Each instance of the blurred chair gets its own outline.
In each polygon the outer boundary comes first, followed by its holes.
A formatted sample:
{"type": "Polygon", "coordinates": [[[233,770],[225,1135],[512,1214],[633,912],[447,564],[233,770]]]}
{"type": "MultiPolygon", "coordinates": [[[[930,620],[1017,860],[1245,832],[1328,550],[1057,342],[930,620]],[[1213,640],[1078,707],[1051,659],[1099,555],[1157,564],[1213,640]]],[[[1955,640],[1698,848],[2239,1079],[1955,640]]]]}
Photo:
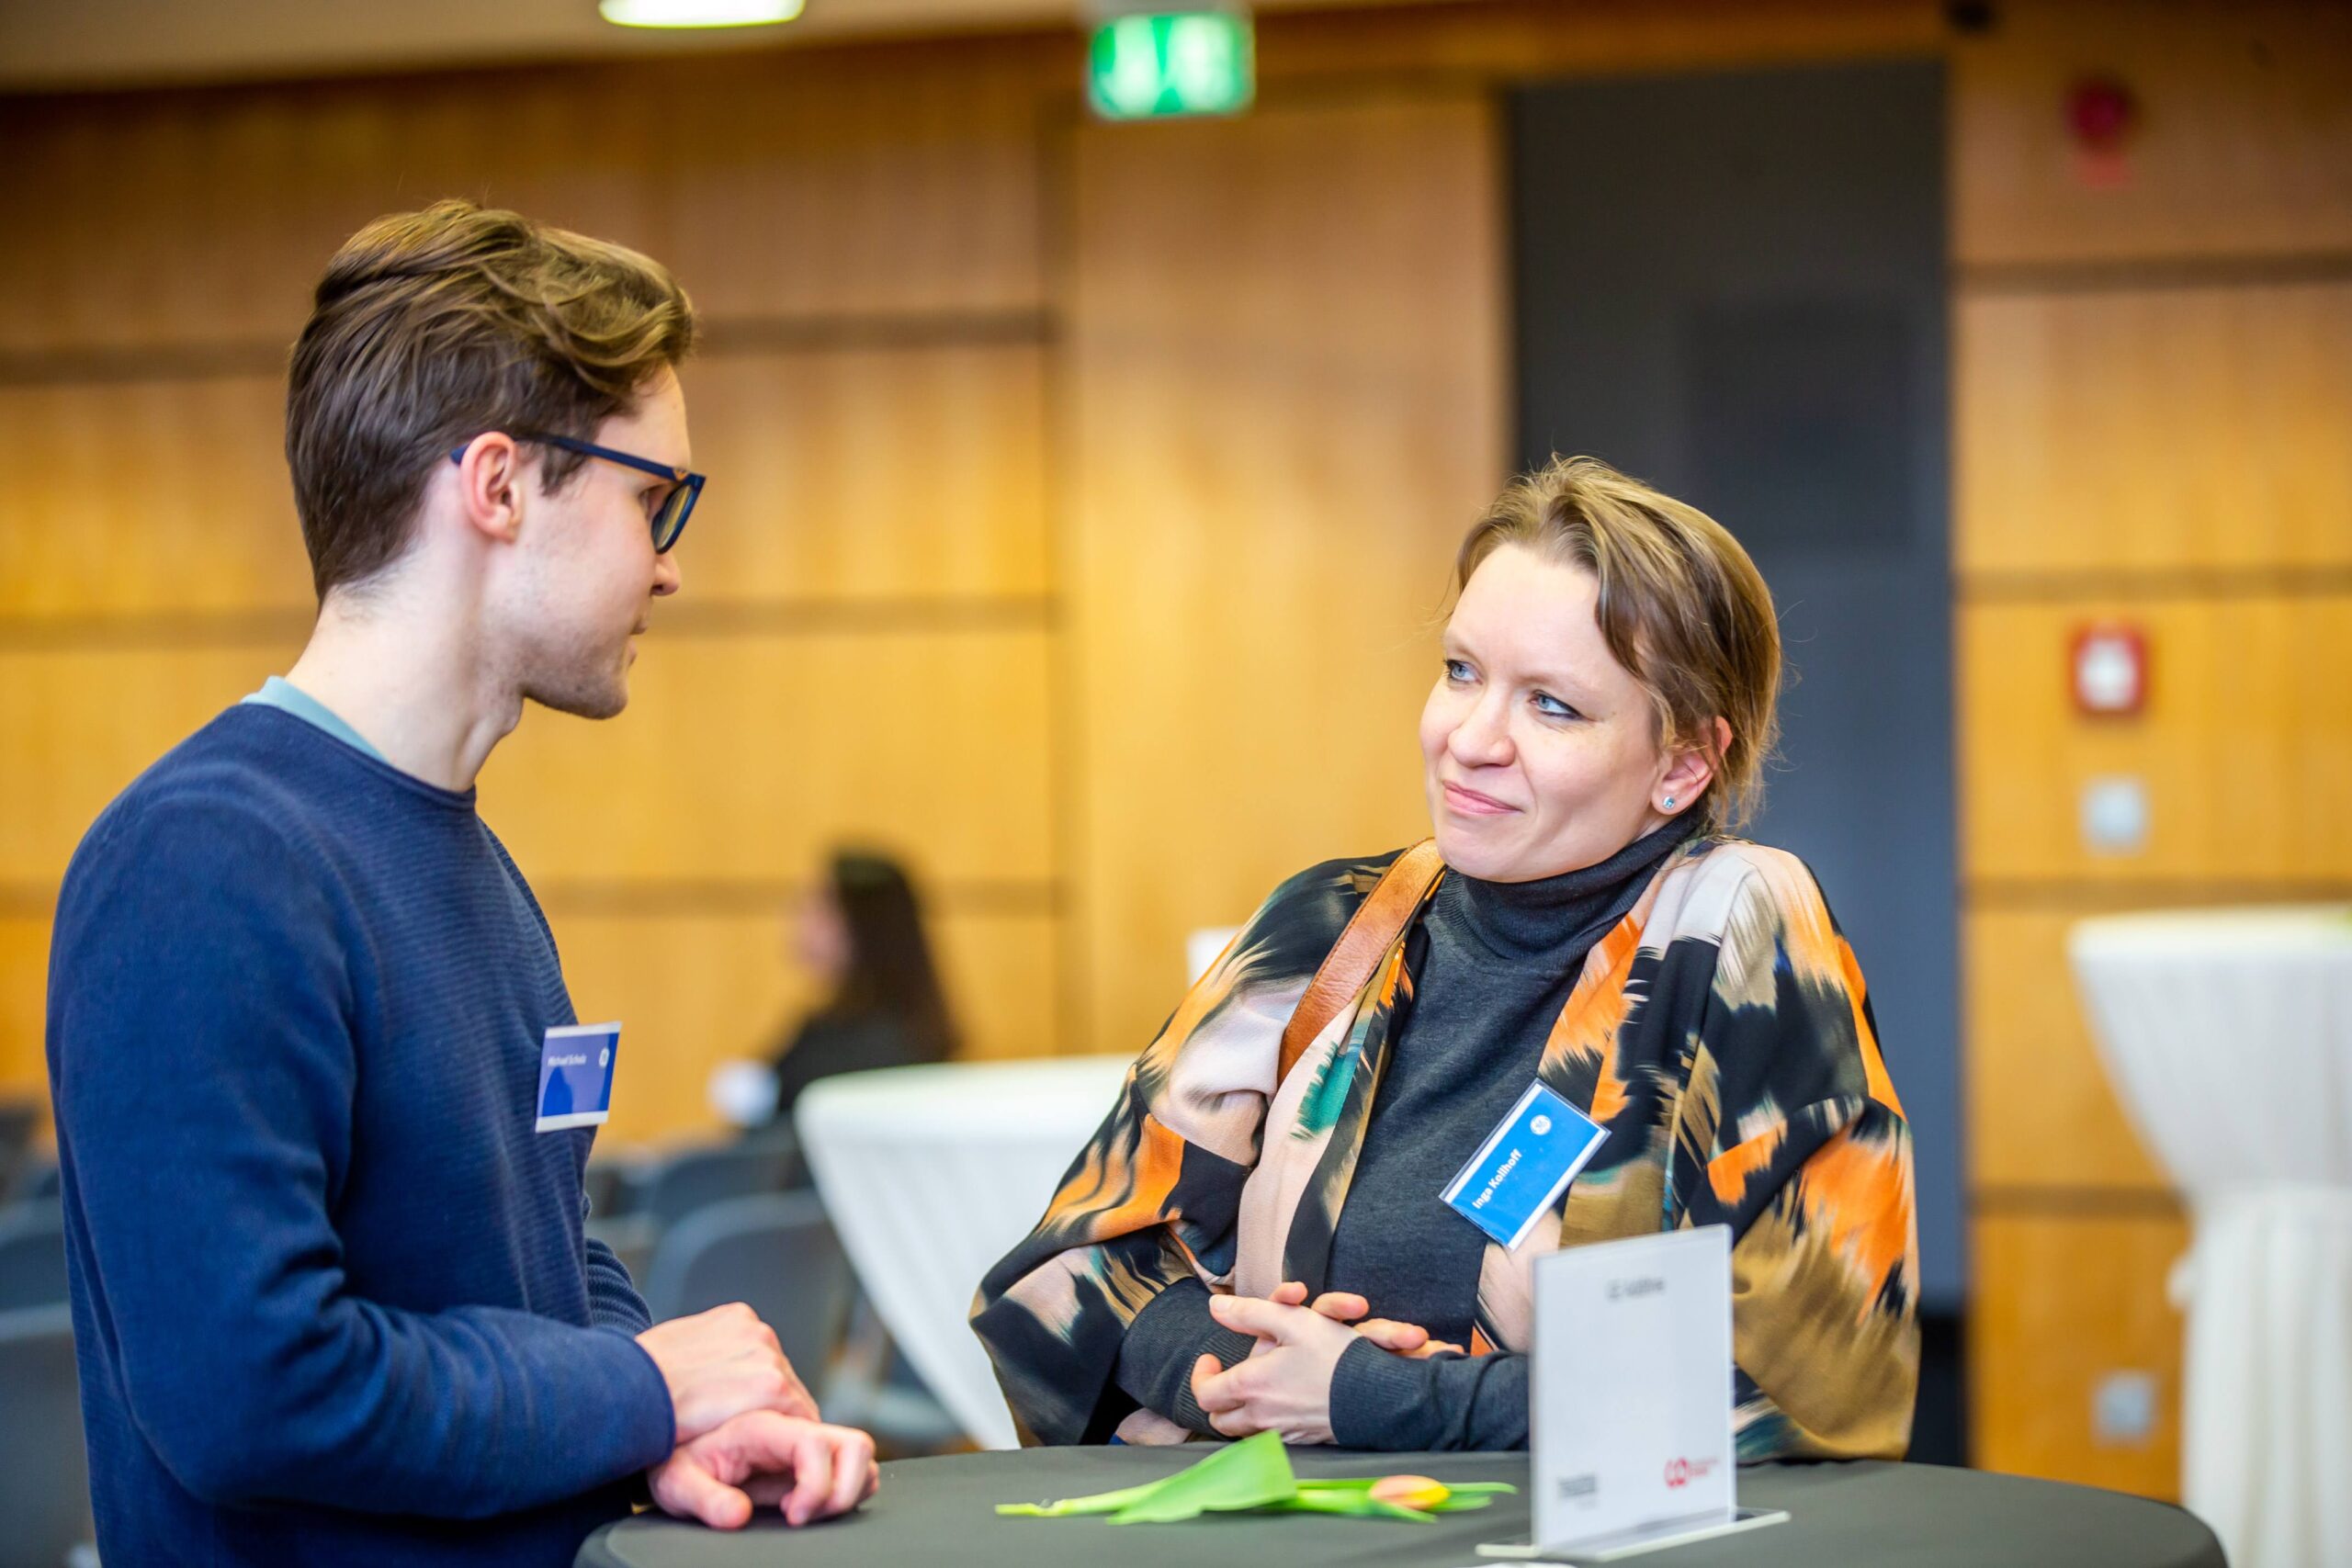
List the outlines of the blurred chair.
{"type": "Polygon", "coordinates": [[[582,1186],[589,1201],[589,1213],[591,1219],[616,1220],[625,1217],[635,1207],[641,1181],[641,1171],[633,1162],[591,1159],[583,1173],[582,1186]]]}
{"type": "Polygon", "coordinates": [[[806,1182],[797,1143],[787,1128],[764,1131],[736,1144],[682,1151],[649,1170],[631,1214],[641,1214],[662,1232],[700,1209],[734,1198],[777,1193],[806,1182]]]}
{"type": "Polygon", "coordinates": [[[735,1302],[747,1303],[776,1333],[785,1354],[821,1402],[823,1384],[854,1290],[852,1270],[816,1194],[803,1191],[733,1198],[701,1208],[665,1230],[643,1279],[643,1292],[656,1323],[735,1302]]]}
{"type": "Polygon", "coordinates": [[[68,1301],[67,1263],[62,1207],[52,1202],[36,1201],[15,1204],[0,1210],[0,1313],[62,1304],[68,1301]]]}
{"type": "Polygon", "coordinates": [[[41,1154],[29,1154],[21,1157],[11,1183],[0,1190],[11,1202],[58,1199],[62,1194],[62,1171],[54,1156],[41,1154]]]}
{"type": "Polygon", "coordinates": [[[34,1135],[45,1113],[45,1108],[38,1100],[0,1099],[0,1195],[13,1191],[20,1167],[28,1156],[34,1135]]]}
{"type": "Polygon", "coordinates": [[[922,1457],[970,1450],[972,1445],[962,1425],[939,1401],[890,1338],[886,1325],[861,1289],[852,1309],[842,1348],[822,1390],[823,1415],[829,1422],[863,1428],[876,1438],[877,1450],[886,1458],[922,1457]]]}
{"type": "Polygon", "coordinates": [[[643,1213],[627,1213],[614,1219],[592,1215],[583,1225],[585,1236],[604,1244],[613,1252],[642,1295],[652,1254],[661,1235],[660,1229],[643,1213]]]}
{"type": "Polygon", "coordinates": [[[94,1540],[70,1311],[62,1304],[0,1313],[0,1562],[59,1568],[94,1540]]]}

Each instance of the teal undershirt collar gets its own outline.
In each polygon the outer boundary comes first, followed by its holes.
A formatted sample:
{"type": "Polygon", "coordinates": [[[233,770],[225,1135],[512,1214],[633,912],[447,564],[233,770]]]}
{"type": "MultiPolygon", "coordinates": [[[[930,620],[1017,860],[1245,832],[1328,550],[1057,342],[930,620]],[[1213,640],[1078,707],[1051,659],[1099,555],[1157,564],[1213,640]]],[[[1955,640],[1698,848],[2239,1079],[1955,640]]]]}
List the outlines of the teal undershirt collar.
{"type": "Polygon", "coordinates": [[[374,760],[390,765],[386,758],[337,715],[306,693],[277,675],[270,675],[260,690],[243,698],[242,702],[273,706],[294,716],[374,760]]]}

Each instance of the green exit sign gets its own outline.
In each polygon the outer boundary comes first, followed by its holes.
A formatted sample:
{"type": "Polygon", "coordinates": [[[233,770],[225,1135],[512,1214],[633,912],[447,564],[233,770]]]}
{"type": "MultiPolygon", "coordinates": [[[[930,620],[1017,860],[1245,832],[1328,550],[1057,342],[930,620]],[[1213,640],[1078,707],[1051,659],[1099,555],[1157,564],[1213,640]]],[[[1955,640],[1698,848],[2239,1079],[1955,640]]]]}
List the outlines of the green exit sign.
{"type": "Polygon", "coordinates": [[[1108,119],[1232,113],[1246,107],[1254,95],[1253,34],[1247,16],[1223,10],[1120,17],[1102,23],[1094,33],[1089,59],[1088,97],[1096,113],[1108,119]]]}

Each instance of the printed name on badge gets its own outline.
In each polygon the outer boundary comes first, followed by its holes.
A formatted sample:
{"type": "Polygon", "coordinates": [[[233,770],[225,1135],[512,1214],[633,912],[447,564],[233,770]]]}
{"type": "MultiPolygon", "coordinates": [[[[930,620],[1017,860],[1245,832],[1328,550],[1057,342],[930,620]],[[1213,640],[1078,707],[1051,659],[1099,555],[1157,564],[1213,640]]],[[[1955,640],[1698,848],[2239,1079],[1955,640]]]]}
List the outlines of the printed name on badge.
{"type": "Polygon", "coordinates": [[[1521,1244],[1600,1146],[1607,1132],[1540,1081],[1532,1084],[1441,1194],[1444,1201],[1495,1240],[1512,1249],[1521,1244]]]}
{"type": "Polygon", "coordinates": [[[621,1024],[612,1022],[548,1028],[545,1033],[537,1089],[536,1132],[544,1133],[602,1124],[608,1119],[621,1024]]]}

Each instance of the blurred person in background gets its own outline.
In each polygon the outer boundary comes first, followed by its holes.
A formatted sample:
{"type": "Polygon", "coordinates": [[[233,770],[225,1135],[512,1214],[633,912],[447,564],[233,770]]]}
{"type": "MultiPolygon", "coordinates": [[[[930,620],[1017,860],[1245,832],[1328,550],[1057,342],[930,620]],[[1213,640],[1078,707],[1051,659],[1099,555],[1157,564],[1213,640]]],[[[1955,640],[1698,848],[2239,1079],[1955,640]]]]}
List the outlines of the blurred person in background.
{"type": "Polygon", "coordinates": [[[790,1031],[770,1064],[775,1077],[774,1120],[787,1124],[802,1091],[819,1079],[842,1073],[943,1061],[954,1054],[956,1035],[925,931],[919,896],[906,870],[887,855],[844,849],[831,857],[824,882],[797,905],[792,922],[792,953],[826,990],[827,999],[790,1031]]]}
{"type": "Polygon", "coordinates": [[[1560,1247],[1713,1224],[1731,1230],[1738,1458],[1903,1456],[1918,1369],[1910,1135],[1881,1055],[1860,969],[1810,873],[1796,857],[1729,836],[1753,807],[1772,739],[1781,656],[1770,593],[1737,541],[1706,515],[1586,457],[1555,463],[1512,485],[1466,536],[1419,740],[1434,838],[1408,851],[1313,866],[1280,886],[1177,1007],[1035,1232],[985,1277],[973,1318],[1027,1442],[1165,1441],[1276,1430],[1286,1441],[1402,1450],[1525,1447],[1534,1260],[1560,1247]],[[1546,1087],[1606,1134],[1588,1166],[1523,1235],[1441,1194],[1535,1085],[1546,1087]]]}
{"type": "Polygon", "coordinates": [[[371,223],[333,258],[290,361],[286,448],[320,611],[301,658],[157,761],[103,812],[73,857],[55,920],[46,1043],[61,1156],[76,1344],[100,1555],[118,1563],[569,1564],[591,1529],[628,1514],[640,1487],[667,1510],[732,1527],[772,1504],[796,1524],[854,1507],[874,1484],[865,1434],[823,1425],[771,1329],[740,1304],[656,1325],[613,1253],[582,1235],[582,1173],[595,1131],[541,1104],[541,1074],[575,1017],[548,928],[521,873],[476,811],[475,778],[528,702],[596,719],[623,710],[638,632],[681,581],[673,549],[697,493],[677,367],[695,335],[690,302],[664,268],[637,253],[458,201],[371,223]]]}

